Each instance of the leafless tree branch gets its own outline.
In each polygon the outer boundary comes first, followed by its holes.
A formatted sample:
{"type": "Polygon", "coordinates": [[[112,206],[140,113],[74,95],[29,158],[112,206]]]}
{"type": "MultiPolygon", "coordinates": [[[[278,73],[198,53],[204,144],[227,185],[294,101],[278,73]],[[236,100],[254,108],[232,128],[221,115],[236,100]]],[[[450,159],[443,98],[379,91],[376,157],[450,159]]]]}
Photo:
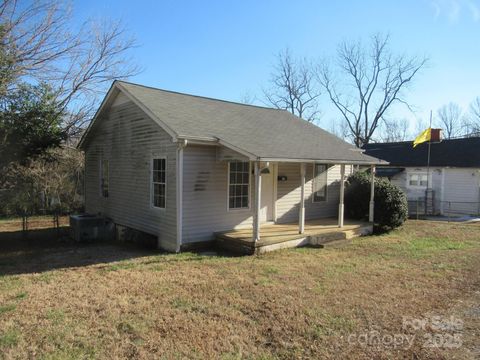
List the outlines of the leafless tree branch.
{"type": "Polygon", "coordinates": [[[471,136],[472,135],[480,136],[480,97],[476,97],[470,105],[468,114],[465,116],[464,123],[465,132],[471,136]]]}
{"type": "Polygon", "coordinates": [[[381,133],[380,138],[382,142],[393,142],[406,141],[408,137],[408,131],[409,125],[407,119],[402,118],[400,119],[383,119],[383,124],[382,128],[383,128],[381,133]]]}
{"type": "Polygon", "coordinates": [[[310,122],[318,121],[320,114],[318,108],[318,100],[320,93],[314,83],[314,74],[311,66],[305,59],[301,60],[297,60],[293,59],[288,49],[279,54],[277,58],[277,64],[270,80],[271,85],[269,89],[264,89],[263,92],[267,104],[280,109],[284,109],[310,122]]]}
{"type": "Polygon", "coordinates": [[[0,84],[2,89],[10,89],[22,81],[37,81],[47,82],[56,90],[58,99],[64,111],[67,115],[65,119],[65,131],[73,135],[89,122],[100,100],[100,94],[104,93],[113,80],[127,78],[138,74],[141,70],[128,55],[136,45],[135,40],[130,37],[121,22],[104,20],[100,22],[89,20],[77,29],[72,28],[73,23],[70,9],[62,4],[61,0],[35,0],[27,5],[24,1],[4,0],[0,5],[0,23],[4,50],[12,59],[11,70],[13,75],[8,84],[0,84]]]}
{"type": "Polygon", "coordinates": [[[444,132],[444,136],[448,139],[461,135],[462,129],[461,119],[462,115],[462,110],[460,106],[456,103],[450,102],[450,103],[441,107],[437,112],[438,120],[436,121],[438,126],[442,128],[444,132]]]}
{"type": "Polygon", "coordinates": [[[388,48],[389,36],[374,35],[371,40],[371,45],[369,49],[365,48],[360,42],[354,43],[342,43],[339,47],[336,59],[336,70],[335,74],[327,63],[320,65],[317,72],[317,79],[326,91],[333,105],[338,109],[348,125],[355,145],[359,147],[369,142],[389,109],[394,103],[406,104],[405,100],[401,95],[404,88],[408,85],[427,62],[426,58],[419,59],[415,57],[409,58],[405,56],[394,56],[388,48]],[[342,82],[335,81],[335,75],[341,78],[342,82]]]}

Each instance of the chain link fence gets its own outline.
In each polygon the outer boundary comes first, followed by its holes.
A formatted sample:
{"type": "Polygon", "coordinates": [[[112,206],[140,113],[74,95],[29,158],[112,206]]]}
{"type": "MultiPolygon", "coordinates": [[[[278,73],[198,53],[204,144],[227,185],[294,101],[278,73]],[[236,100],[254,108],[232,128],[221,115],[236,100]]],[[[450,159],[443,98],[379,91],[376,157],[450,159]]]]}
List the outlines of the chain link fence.
{"type": "Polygon", "coordinates": [[[415,200],[408,200],[408,209],[410,217],[418,219],[427,216],[445,216],[449,218],[455,218],[468,216],[475,217],[480,217],[480,201],[435,201],[433,206],[428,206],[425,198],[419,198],[415,200]]]}
{"type": "Polygon", "coordinates": [[[69,228],[69,217],[70,213],[62,211],[63,212],[53,212],[43,215],[33,215],[26,213],[12,214],[8,217],[0,218],[0,240],[8,241],[23,240],[47,240],[54,241],[63,239],[67,239],[70,235],[69,228]]]}

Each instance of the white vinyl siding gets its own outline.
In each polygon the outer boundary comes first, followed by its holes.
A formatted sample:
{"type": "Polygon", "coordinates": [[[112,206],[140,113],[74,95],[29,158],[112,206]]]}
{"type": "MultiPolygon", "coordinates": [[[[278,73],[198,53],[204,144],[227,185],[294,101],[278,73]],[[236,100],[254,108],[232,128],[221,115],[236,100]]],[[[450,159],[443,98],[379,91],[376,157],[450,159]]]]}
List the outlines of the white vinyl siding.
{"type": "MultiPolygon", "coordinates": [[[[214,232],[252,226],[252,209],[236,209],[228,212],[228,161],[217,161],[217,150],[215,146],[188,145],[184,150],[183,219],[183,243],[214,240],[214,232]]],[[[253,177],[250,173],[250,183],[253,183],[253,177]]],[[[253,203],[253,193],[250,199],[253,203]]]]}
{"type": "MultiPolygon", "coordinates": [[[[430,186],[434,191],[434,209],[436,214],[447,214],[449,210],[452,215],[456,214],[460,215],[470,214],[474,215],[480,213],[480,209],[478,206],[480,199],[480,173],[478,168],[462,168],[430,167],[430,186]]],[[[427,167],[420,168],[407,168],[402,172],[394,176],[391,180],[392,183],[400,187],[405,193],[410,203],[410,211],[416,211],[416,201],[420,198],[420,205],[423,206],[422,202],[425,196],[425,192],[426,186],[412,186],[409,184],[411,175],[422,174],[427,174],[427,167]]]]}
{"type": "Polygon", "coordinates": [[[85,151],[86,161],[86,211],[93,214],[100,213],[110,218],[117,224],[125,226],[158,236],[160,247],[170,250],[175,250],[176,240],[176,146],[169,135],[165,132],[139,108],[134,103],[123,98],[119,104],[108,109],[103,118],[99,118],[89,136],[85,151]],[[166,156],[166,211],[159,211],[151,205],[151,158],[166,156]],[[101,158],[109,159],[109,196],[108,200],[102,197],[98,190],[100,179],[100,171],[99,162],[101,158]]]}
{"type": "Polygon", "coordinates": [[[443,209],[445,213],[449,212],[453,215],[480,215],[480,173],[479,169],[471,168],[445,168],[444,198],[443,209]]]}
{"type": "MultiPolygon", "coordinates": [[[[278,177],[286,176],[287,181],[278,181],[277,186],[277,223],[297,222],[299,218],[299,214],[300,194],[301,190],[300,185],[300,163],[278,163],[278,177]]],[[[340,165],[336,165],[329,167],[327,174],[327,190],[328,196],[326,201],[318,202],[313,202],[313,164],[307,164],[306,169],[305,200],[305,218],[309,220],[313,219],[338,216],[339,192],[340,165]]],[[[352,166],[346,164],[345,171],[347,177],[352,171],[352,166]]]]}
{"type": "Polygon", "coordinates": [[[109,194],[109,161],[105,159],[101,159],[100,164],[100,172],[101,176],[100,183],[100,193],[102,197],[107,198],[108,198],[109,194]]]}

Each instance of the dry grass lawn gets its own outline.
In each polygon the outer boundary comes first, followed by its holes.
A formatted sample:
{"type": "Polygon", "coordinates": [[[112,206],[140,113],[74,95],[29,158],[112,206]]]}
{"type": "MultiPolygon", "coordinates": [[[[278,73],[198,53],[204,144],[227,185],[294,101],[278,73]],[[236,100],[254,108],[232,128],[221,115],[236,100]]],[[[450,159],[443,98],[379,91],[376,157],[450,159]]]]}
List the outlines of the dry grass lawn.
{"type": "Polygon", "coordinates": [[[43,246],[8,246],[0,251],[0,358],[31,359],[149,358],[170,359],[191,358],[195,359],[350,358],[468,359],[480,356],[480,225],[409,221],[403,228],[385,235],[358,238],[351,246],[339,249],[301,248],[248,257],[204,256],[190,253],[169,255],[107,244],[75,245],[52,242],[43,246]],[[446,319],[461,319],[462,326],[453,330],[428,327],[418,330],[402,327],[402,318],[429,319],[433,315],[446,319]],[[359,341],[363,334],[377,334],[382,341],[368,345],[359,341]],[[413,339],[411,345],[388,342],[392,335],[398,340],[408,336],[413,339]],[[437,347],[427,347],[430,334],[436,335],[437,347]],[[462,341],[460,347],[448,348],[452,338],[462,341]]]}

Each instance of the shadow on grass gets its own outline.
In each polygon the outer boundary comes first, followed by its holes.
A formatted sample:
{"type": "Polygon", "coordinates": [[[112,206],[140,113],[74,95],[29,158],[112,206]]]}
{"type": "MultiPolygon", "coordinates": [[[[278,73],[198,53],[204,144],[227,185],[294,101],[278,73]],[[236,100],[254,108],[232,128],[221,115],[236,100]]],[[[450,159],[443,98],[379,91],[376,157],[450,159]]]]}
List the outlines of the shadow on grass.
{"type": "Polygon", "coordinates": [[[135,244],[114,242],[77,243],[68,238],[69,227],[63,227],[58,230],[52,228],[29,230],[26,237],[22,231],[0,232],[0,275],[14,275],[44,272],[57,269],[77,267],[96,264],[120,261],[158,254],[161,251],[143,248],[135,244]]]}

